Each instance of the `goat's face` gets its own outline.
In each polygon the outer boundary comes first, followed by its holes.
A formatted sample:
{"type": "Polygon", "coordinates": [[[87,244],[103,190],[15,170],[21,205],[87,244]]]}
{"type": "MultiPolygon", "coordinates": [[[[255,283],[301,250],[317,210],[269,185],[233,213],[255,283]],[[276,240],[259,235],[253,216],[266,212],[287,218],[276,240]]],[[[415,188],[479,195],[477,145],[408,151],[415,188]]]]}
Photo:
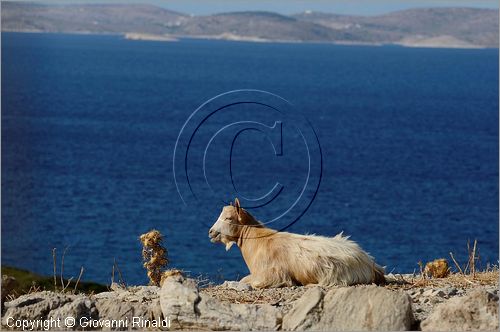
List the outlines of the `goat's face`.
{"type": "Polygon", "coordinates": [[[238,201],[236,198],[234,206],[225,206],[217,220],[214,224],[210,229],[208,234],[210,239],[213,243],[221,242],[226,245],[226,250],[229,250],[235,242],[239,238],[242,227],[240,215],[241,209],[238,201]]]}

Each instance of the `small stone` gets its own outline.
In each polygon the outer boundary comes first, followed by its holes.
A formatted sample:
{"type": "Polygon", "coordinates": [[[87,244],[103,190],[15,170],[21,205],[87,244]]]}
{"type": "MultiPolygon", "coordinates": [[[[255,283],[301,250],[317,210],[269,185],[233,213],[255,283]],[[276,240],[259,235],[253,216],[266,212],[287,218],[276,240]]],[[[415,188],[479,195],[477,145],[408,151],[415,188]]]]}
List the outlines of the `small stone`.
{"type": "Polygon", "coordinates": [[[435,296],[435,290],[433,289],[429,289],[425,290],[422,294],[422,296],[428,297],[435,296]]]}
{"type": "Polygon", "coordinates": [[[248,284],[240,282],[234,281],[225,281],[221,286],[229,289],[233,289],[239,291],[248,291],[253,290],[252,286],[248,284]]]}
{"type": "Polygon", "coordinates": [[[420,294],[418,292],[412,291],[414,292],[409,292],[409,294],[413,299],[417,298],[420,294]]]}
{"type": "Polygon", "coordinates": [[[448,296],[453,296],[457,294],[458,293],[458,289],[454,287],[452,287],[449,289],[448,296]]]}

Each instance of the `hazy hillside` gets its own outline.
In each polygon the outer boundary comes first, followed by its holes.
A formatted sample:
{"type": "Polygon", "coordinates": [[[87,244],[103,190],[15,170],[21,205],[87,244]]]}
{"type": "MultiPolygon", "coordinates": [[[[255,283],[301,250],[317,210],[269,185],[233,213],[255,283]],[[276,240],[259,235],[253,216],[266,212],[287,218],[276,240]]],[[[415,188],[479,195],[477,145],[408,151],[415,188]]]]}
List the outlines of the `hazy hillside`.
{"type": "Polygon", "coordinates": [[[28,3],[2,2],[2,31],[30,31],[53,32],[94,32],[98,33],[111,32],[116,32],[120,33],[127,32],[156,33],[161,34],[167,32],[169,28],[183,23],[189,16],[150,5],[91,4],[79,5],[48,5],[28,3]]]}
{"type": "Polygon", "coordinates": [[[358,38],[368,41],[381,41],[395,43],[403,40],[442,37],[451,37],[464,42],[479,46],[498,47],[499,14],[497,10],[465,8],[429,8],[427,9],[415,9],[400,11],[378,16],[348,16],[320,13],[302,13],[293,16],[299,19],[315,23],[340,31],[349,31],[358,38]]]}
{"type": "Polygon", "coordinates": [[[235,36],[254,37],[270,40],[324,41],[329,40],[339,40],[351,38],[348,31],[336,31],[324,26],[306,21],[302,21],[295,18],[267,12],[237,12],[235,13],[226,13],[214,15],[196,17],[188,21],[176,28],[175,33],[191,36],[196,35],[213,35],[230,34],[235,36]]]}
{"type": "Polygon", "coordinates": [[[299,41],[386,44],[400,44],[409,46],[498,47],[499,14],[497,10],[464,8],[437,8],[405,10],[378,16],[353,16],[311,12],[307,12],[289,16],[266,12],[248,12],[226,13],[204,16],[191,16],[150,5],[113,4],[59,5],[47,5],[28,3],[2,2],[2,31],[75,32],[100,33],[124,33],[128,32],[191,37],[278,41],[299,41]]]}

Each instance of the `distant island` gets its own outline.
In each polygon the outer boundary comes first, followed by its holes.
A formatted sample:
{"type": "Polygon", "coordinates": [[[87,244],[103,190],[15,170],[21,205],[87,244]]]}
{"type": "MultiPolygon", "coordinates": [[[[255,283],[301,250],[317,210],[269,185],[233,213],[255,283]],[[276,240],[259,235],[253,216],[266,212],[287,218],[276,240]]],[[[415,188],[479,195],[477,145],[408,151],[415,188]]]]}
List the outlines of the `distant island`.
{"type": "Polygon", "coordinates": [[[309,11],[288,16],[269,12],[235,12],[201,16],[188,15],[147,4],[49,4],[19,2],[1,2],[1,31],[24,32],[120,34],[129,39],[171,41],[177,38],[195,38],[232,40],[258,42],[322,42],[343,44],[396,45],[415,47],[499,48],[499,12],[494,9],[462,8],[429,8],[404,10],[376,16],[363,16],[341,15],[309,11]]]}
{"type": "Polygon", "coordinates": [[[174,37],[167,35],[143,34],[145,33],[125,33],[124,37],[125,39],[134,40],[156,41],[177,41],[178,39],[174,37]]]}

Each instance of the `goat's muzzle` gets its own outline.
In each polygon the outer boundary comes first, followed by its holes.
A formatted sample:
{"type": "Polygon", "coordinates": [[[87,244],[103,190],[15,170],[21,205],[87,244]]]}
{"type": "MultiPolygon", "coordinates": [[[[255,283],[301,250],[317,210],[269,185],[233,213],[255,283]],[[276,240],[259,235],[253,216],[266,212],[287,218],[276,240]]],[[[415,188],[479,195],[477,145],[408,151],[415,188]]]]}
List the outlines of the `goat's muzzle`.
{"type": "Polygon", "coordinates": [[[220,242],[221,236],[220,232],[217,231],[213,229],[210,229],[208,234],[211,242],[213,243],[218,242],[220,242]]]}

